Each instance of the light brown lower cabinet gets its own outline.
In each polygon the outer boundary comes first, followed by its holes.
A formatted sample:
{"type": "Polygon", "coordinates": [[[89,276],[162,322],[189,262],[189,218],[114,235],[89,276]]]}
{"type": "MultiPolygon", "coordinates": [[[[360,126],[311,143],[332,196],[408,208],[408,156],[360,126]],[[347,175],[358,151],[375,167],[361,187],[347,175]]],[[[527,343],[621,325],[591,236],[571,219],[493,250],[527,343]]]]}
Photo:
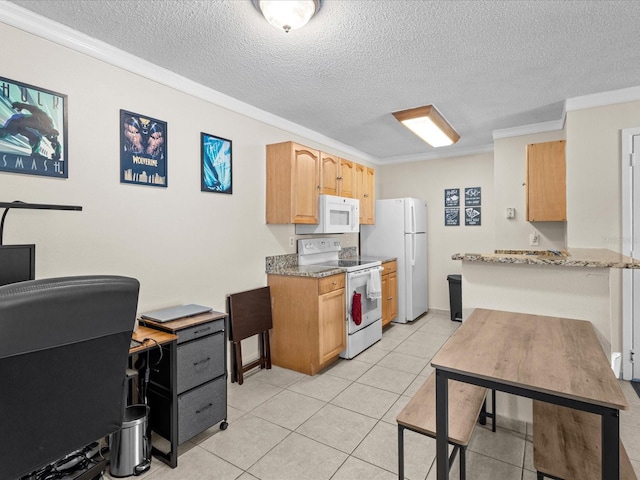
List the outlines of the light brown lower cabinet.
{"type": "Polygon", "coordinates": [[[397,317],[398,309],[397,286],[397,261],[395,261],[382,263],[383,269],[381,276],[382,304],[382,326],[384,327],[391,323],[391,321],[397,317]]]}
{"type": "Polygon", "coordinates": [[[272,314],[273,326],[270,337],[271,359],[274,365],[311,375],[315,374],[338,359],[340,352],[346,348],[346,318],[345,275],[342,274],[321,278],[275,275],[269,274],[268,279],[272,300],[272,314]]]}

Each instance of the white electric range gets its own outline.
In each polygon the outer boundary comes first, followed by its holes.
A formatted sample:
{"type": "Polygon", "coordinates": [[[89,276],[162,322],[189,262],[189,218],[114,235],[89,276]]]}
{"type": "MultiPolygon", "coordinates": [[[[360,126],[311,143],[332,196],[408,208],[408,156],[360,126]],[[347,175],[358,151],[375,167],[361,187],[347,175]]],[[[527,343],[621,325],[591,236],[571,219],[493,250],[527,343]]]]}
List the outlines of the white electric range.
{"type": "Polygon", "coordinates": [[[351,359],[382,338],[382,332],[380,287],[381,283],[380,273],[382,269],[380,260],[371,258],[361,257],[354,259],[340,259],[339,254],[341,250],[340,240],[335,238],[313,238],[298,240],[298,264],[319,266],[331,268],[342,268],[346,273],[346,311],[345,326],[347,334],[347,346],[340,354],[341,358],[351,359]],[[361,314],[353,312],[354,294],[359,294],[359,298],[361,314]]]}

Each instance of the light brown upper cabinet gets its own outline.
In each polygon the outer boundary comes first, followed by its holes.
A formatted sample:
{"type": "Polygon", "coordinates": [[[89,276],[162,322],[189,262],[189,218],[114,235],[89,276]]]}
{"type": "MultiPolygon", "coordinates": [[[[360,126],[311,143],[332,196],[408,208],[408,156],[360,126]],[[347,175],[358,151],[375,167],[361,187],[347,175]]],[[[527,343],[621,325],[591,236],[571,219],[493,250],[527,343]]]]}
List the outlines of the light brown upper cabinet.
{"type": "Polygon", "coordinates": [[[321,194],[336,195],[350,198],[354,198],[354,178],[355,174],[353,162],[339,157],[321,152],[320,154],[321,160],[321,194]]]}
{"type": "Polygon", "coordinates": [[[527,177],[526,181],[527,199],[527,221],[566,221],[566,177],[565,140],[527,145],[527,177]]]}
{"type": "Polygon", "coordinates": [[[318,224],[318,198],[320,190],[320,152],[292,142],[285,142],[266,146],[267,163],[266,176],[266,187],[267,191],[266,206],[266,223],[271,224],[318,224]]]}
{"type": "Polygon", "coordinates": [[[356,196],[360,201],[360,224],[375,224],[375,170],[371,168],[358,164],[355,164],[355,186],[356,196]]]}

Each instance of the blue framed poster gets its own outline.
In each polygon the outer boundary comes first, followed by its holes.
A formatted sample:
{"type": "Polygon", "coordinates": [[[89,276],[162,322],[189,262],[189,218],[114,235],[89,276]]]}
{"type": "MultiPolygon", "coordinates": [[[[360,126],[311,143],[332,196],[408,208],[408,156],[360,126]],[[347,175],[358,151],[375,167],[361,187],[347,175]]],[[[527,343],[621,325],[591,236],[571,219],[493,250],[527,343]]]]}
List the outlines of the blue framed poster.
{"type": "Polygon", "coordinates": [[[62,94],[31,85],[0,77],[0,171],[52,177],[68,178],[67,137],[67,96],[62,94]]]}
{"type": "Polygon", "coordinates": [[[120,110],[120,146],[121,150],[120,179],[121,183],[126,183],[162,187],[167,187],[167,123],[153,118],[124,110],[120,110]]]}
{"type": "Polygon", "coordinates": [[[232,141],[224,138],[218,137],[201,132],[201,191],[232,194],[232,141]]]}

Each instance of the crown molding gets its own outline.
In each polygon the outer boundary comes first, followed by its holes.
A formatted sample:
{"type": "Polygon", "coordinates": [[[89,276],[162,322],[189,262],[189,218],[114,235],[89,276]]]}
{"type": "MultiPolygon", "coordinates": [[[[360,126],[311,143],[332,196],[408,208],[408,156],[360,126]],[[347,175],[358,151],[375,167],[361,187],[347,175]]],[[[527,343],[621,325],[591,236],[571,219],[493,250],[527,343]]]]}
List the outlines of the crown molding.
{"type": "Polygon", "coordinates": [[[556,120],[514,127],[505,129],[495,130],[493,132],[493,140],[535,134],[543,133],[562,130],[564,126],[566,114],[563,110],[562,118],[556,120]]]}
{"type": "Polygon", "coordinates": [[[61,24],[4,0],[0,0],[0,22],[1,22],[73,50],[179,91],[274,127],[278,128],[372,163],[378,163],[379,159],[324,135],[278,116],[265,111],[193,81],[157,65],[61,24]]]}
{"type": "Polygon", "coordinates": [[[565,111],[571,111],[580,110],[590,108],[610,105],[640,100],[640,86],[636,86],[627,88],[570,98],[565,101],[565,111]]]}
{"type": "Polygon", "coordinates": [[[494,148],[494,144],[486,144],[484,145],[474,146],[438,152],[433,152],[383,158],[379,159],[378,164],[384,165],[400,163],[405,163],[422,161],[456,157],[462,157],[485,153],[493,152],[494,148]]]}

